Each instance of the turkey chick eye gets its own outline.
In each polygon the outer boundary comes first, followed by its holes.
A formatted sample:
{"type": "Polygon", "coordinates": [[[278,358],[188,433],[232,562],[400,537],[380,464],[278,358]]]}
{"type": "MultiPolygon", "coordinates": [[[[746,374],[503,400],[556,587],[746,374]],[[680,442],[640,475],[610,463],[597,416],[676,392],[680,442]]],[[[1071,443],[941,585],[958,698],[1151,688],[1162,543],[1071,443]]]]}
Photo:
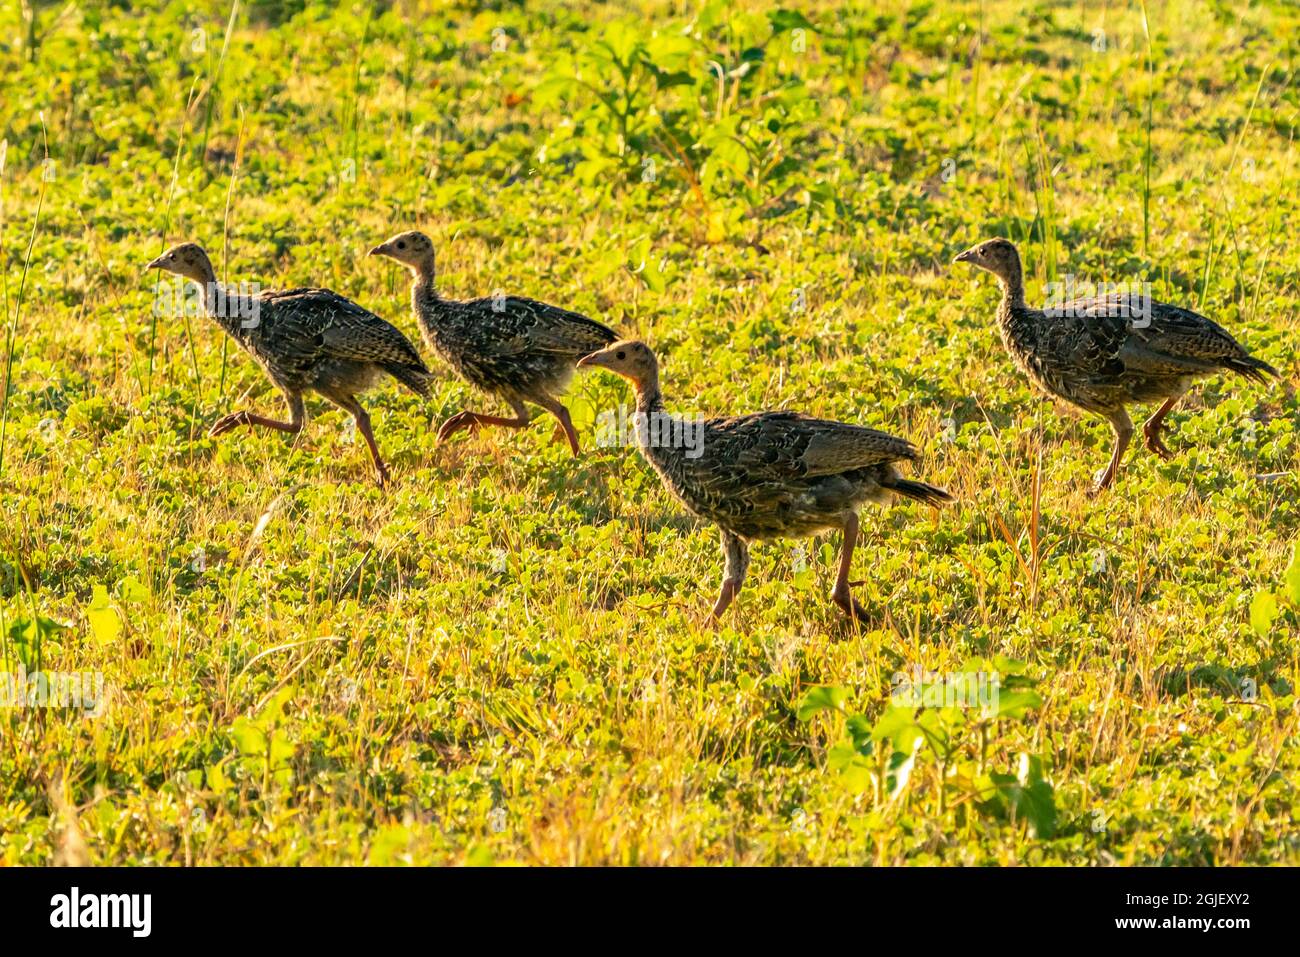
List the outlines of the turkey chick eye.
{"type": "Polygon", "coordinates": [[[617,354],[617,359],[621,361],[626,358],[626,353],[623,351],[619,351],[617,354]]]}
{"type": "Polygon", "coordinates": [[[407,244],[403,241],[397,244],[397,248],[400,249],[405,249],[407,244]]]}

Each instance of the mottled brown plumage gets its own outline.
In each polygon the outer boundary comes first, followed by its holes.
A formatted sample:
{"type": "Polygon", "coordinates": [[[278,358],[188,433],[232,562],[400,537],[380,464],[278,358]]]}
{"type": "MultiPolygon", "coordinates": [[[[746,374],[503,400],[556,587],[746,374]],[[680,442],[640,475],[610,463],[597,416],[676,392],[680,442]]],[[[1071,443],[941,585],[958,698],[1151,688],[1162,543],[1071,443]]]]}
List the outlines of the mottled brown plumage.
{"type": "Polygon", "coordinates": [[[369,254],[389,257],[407,267],[413,275],[412,306],[425,341],[473,386],[506,402],[514,412],[513,418],[464,411],[448,419],[437,433],[441,442],[460,429],[492,424],[521,429],[530,421],[525,403],[533,403],[554,414],[576,457],[580,450],[568,410],[558,400],[572,378],[577,359],[619,338],[611,329],[580,314],[524,297],[498,295],[466,302],[441,298],[436,290],[433,242],[421,232],[412,231],[400,234],[371,250],[369,254]]]}
{"type": "Polygon", "coordinates": [[[187,243],[172,248],[147,265],[193,280],[203,293],[204,310],[254,358],[284,395],[291,417],[286,423],[243,410],[224,416],[208,432],[215,437],[239,426],[259,425],[294,434],[300,431],[305,420],[304,391],[316,392],[351,414],[367,443],[381,486],[389,476],[374,438],[368,415],[355,396],[371,387],[386,373],[420,396],[428,397],[431,374],[415,348],[396,327],[330,290],[311,288],[258,292],[243,297],[218,285],[209,257],[198,244],[187,243]]]}
{"type": "Polygon", "coordinates": [[[894,463],[918,458],[915,448],[907,441],[876,430],[783,411],[700,421],[675,419],[663,409],[655,354],[642,342],[626,340],[615,343],[581,360],[580,366],[605,368],[631,380],[637,391],[636,435],[639,448],[670,490],[694,515],[720,526],[726,562],[723,586],[710,618],[718,619],[741,589],[748,564],[748,541],[783,537],[803,537],[831,527],[844,530],[840,567],[831,599],[854,619],[866,614],[850,593],[848,575],[859,523],[858,510],[867,501],[884,502],[896,494],[934,505],[953,501],[945,490],[901,477],[894,463]]]}
{"type": "Polygon", "coordinates": [[[1004,293],[996,314],[1003,342],[1015,361],[1036,385],[1082,409],[1107,418],[1117,435],[1110,463],[1095,478],[1094,489],[1104,489],[1112,484],[1134,428],[1125,407],[1132,403],[1155,401],[1163,403],[1142,428],[1148,448],[1165,459],[1172,455],[1159,436],[1164,418],[1195,380],[1225,369],[1259,382],[1278,374],[1270,364],[1249,355],[1222,326],[1195,312],[1135,294],[1115,293],[1064,303],[1047,311],[1026,306],[1022,270],[1016,246],[1004,239],[987,240],[958,255],[956,262],[968,262],[996,275],[1004,293]]]}

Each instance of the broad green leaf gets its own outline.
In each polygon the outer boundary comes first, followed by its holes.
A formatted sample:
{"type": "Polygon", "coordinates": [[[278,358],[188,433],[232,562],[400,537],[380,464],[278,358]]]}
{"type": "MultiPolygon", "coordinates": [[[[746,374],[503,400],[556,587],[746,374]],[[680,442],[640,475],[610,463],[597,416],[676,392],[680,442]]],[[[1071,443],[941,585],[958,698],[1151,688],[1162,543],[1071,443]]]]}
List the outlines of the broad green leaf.
{"type": "Polygon", "coordinates": [[[646,43],[646,53],[655,66],[664,73],[672,73],[689,70],[696,45],[686,36],[668,32],[660,32],[653,35],[646,43]]]}
{"type": "Polygon", "coordinates": [[[151,593],[148,587],[133,577],[127,577],[120,583],[119,588],[122,600],[131,603],[145,602],[151,598],[151,593]]]}
{"type": "Polygon", "coordinates": [[[629,63],[642,48],[639,31],[634,30],[622,21],[613,21],[605,29],[601,40],[615,60],[623,65],[629,63]]]}
{"type": "Polygon", "coordinates": [[[1021,789],[1018,811],[1028,822],[1032,836],[1039,839],[1049,839],[1054,835],[1056,826],[1056,813],[1053,788],[1046,782],[1041,780],[1021,789]]]}
{"type": "Polygon", "coordinates": [[[801,700],[797,712],[798,720],[805,722],[811,719],[813,715],[823,710],[842,711],[844,703],[848,696],[848,690],[841,686],[815,686],[808,691],[801,700]]]}
{"type": "Polygon", "coordinates": [[[1028,663],[1002,655],[996,655],[993,661],[993,669],[1002,675],[1020,675],[1025,673],[1028,667],[1028,663]]]}
{"type": "Polygon", "coordinates": [[[8,630],[8,640],[13,653],[28,672],[34,670],[41,662],[44,647],[47,641],[58,632],[64,630],[64,626],[40,615],[35,618],[19,618],[10,624],[8,630]]]}
{"type": "Polygon", "coordinates": [[[1253,629],[1260,638],[1266,637],[1278,612],[1276,597],[1271,592],[1263,591],[1256,594],[1250,605],[1250,622],[1253,629]]]}
{"type": "Polygon", "coordinates": [[[845,729],[855,749],[862,754],[868,754],[873,750],[872,732],[872,724],[864,715],[851,715],[846,719],[845,729]]]}
{"type": "Polygon", "coordinates": [[[117,610],[111,605],[106,586],[97,583],[92,590],[92,599],[85,611],[94,637],[97,643],[104,646],[114,645],[121,636],[122,623],[117,610]]]}
{"type": "Polygon", "coordinates": [[[222,764],[218,763],[207,768],[205,773],[207,786],[214,794],[219,795],[223,794],[229,787],[229,781],[224,772],[222,764]]]}
{"type": "Polygon", "coordinates": [[[550,75],[533,89],[532,94],[533,103],[539,107],[550,106],[559,102],[563,96],[577,85],[577,81],[571,76],[565,75],[550,75]]]}
{"type": "Polygon", "coordinates": [[[1293,605],[1300,606],[1300,539],[1293,546],[1292,557],[1284,573],[1284,580],[1287,596],[1293,605]]]}
{"type": "Polygon", "coordinates": [[[264,706],[257,719],[260,724],[267,725],[274,722],[278,722],[283,712],[284,707],[292,697],[295,689],[291,686],[286,686],[275,693],[264,706]]]}
{"type": "Polygon", "coordinates": [[[1042,775],[1041,758],[1022,752],[1017,777],[1021,789],[1018,798],[1018,813],[1027,819],[1033,836],[1040,839],[1050,838],[1055,833],[1056,815],[1053,790],[1042,775]]]}
{"type": "Polygon", "coordinates": [[[1021,691],[999,692],[992,717],[1021,718],[1030,710],[1041,707],[1042,703],[1041,695],[1032,690],[1019,690],[1021,691]]]}
{"type": "Polygon", "coordinates": [[[410,845],[411,835],[406,827],[399,825],[387,825],[379,830],[375,836],[367,857],[367,863],[373,866],[389,866],[402,862],[401,855],[405,853],[410,845]]]}
{"type": "Polygon", "coordinates": [[[841,776],[841,783],[851,791],[862,792],[870,789],[874,764],[857,751],[851,742],[846,741],[833,746],[827,753],[827,767],[841,776]]]}
{"type": "Polygon", "coordinates": [[[922,740],[918,733],[907,751],[894,751],[889,759],[887,775],[890,799],[896,798],[906,786],[915,765],[916,757],[922,746],[922,740]]]}
{"type": "Polygon", "coordinates": [[[768,13],[768,19],[774,32],[778,33],[798,29],[804,29],[816,31],[817,27],[802,13],[796,10],[780,9],[768,13]]]}
{"type": "Polygon", "coordinates": [[[269,757],[272,768],[276,769],[284,767],[294,755],[296,748],[282,732],[277,731],[272,734],[270,744],[270,753],[269,757]]]}
{"type": "Polygon", "coordinates": [[[495,860],[491,851],[485,844],[475,843],[466,852],[464,864],[471,867],[490,867],[495,865],[495,860]]]}
{"type": "Polygon", "coordinates": [[[915,724],[915,708],[890,705],[885,709],[877,720],[872,730],[872,738],[877,741],[893,741],[897,748],[900,737],[910,732],[920,734],[915,724]]]}
{"type": "Polygon", "coordinates": [[[245,757],[257,757],[264,756],[266,752],[266,734],[254,721],[242,715],[232,723],[229,733],[241,755],[245,757]]]}

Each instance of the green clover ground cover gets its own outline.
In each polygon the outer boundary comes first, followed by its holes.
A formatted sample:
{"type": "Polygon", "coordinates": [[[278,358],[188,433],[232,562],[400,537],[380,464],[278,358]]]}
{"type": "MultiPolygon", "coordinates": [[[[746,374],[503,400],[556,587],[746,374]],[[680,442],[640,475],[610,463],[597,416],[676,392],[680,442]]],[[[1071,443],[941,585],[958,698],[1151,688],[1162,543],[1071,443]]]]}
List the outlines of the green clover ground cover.
{"type": "Polygon", "coordinates": [[[0,861],[121,863],[1300,863],[1295,637],[1300,623],[1294,343],[1300,294],[1295,131],[1300,14],[1284,3],[1034,3],[584,4],[283,3],[199,1],[144,14],[101,2],[0,7],[0,293],[6,373],[0,470],[0,671],[101,672],[105,699],[96,717],[65,709],[0,709],[0,861]],[[155,316],[156,280],[141,267],[171,241],[204,242],[224,278],[272,287],[321,284],[350,296],[416,335],[403,276],[363,255],[378,240],[415,226],[434,236],[446,295],[522,292],[586,312],[657,346],[670,407],[709,414],[789,407],[909,435],[926,453],[914,472],[961,498],[942,514],[911,503],[866,511],[854,575],[873,619],[854,633],[828,601],[836,538],[757,546],[748,586],[718,633],[699,626],[722,572],[716,533],[687,519],[632,449],[594,445],[595,420],[630,398],[613,377],[580,376],[570,402],[587,449],[575,462],[545,424],[434,443],[431,422],[489,403],[442,370],[429,404],[389,386],[366,397],[396,485],[381,493],[345,417],[320,403],[299,440],[247,430],[209,441],[206,427],[236,406],[278,414],[278,395],[205,318],[155,316]],[[1109,428],[1037,397],[1009,362],[993,328],[994,284],[949,263],[955,251],[995,234],[1020,243],[1034,297],[1052,280],[1151,281],[1153,294],[1210,314],[1284,374],[1269,387],[1212,377],[1173,413],[1170,463],[1136,450],[1112,493],[1089,499],[1087,481],[1109,453],[1109,428]],[[1006,679],[996,711],[899,704],[890,691],[913,668],[950,676],[997,669],[1006,679]]]}

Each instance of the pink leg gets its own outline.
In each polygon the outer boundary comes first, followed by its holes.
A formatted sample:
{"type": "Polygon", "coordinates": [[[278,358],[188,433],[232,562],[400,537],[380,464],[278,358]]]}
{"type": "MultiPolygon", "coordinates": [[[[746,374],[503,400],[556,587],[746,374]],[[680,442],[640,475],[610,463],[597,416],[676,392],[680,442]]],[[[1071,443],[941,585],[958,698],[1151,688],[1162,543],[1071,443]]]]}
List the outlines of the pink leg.
{"type": "Polygon", "coordinates": [[[864,622],[867,618],[867,612],[852,596],[849,584],[849,574],[859,528],[859,520],[856,514],[850,513],[843,525],[843,542],[841,550],[840,565],[831,596],[833,602],[855,622],[864,622]]]}
{"type": "Polygon", "coordinates": [[[511,403],[516,415],[512,418],[501,417],[466,411],[454,415],[443,423],[438,432],[438,442],[442,443],[459,431],[467,428],[475,432],[483,425],[493,425],[511,428],[522,428],[528,425],[529,421],[526,409],[521,404],[511,403]]]}
{"type": "Polygon", "coordinates": [[[580,455],[580,447],[577,435],[567,408],[556,400],[547,396],[545,401],[538,400],[538,404],[555,416],[558,421],[558,426],[556,432],[556,438],[560,436],[561,431],[568,441],[573,455],[576,457],[580,455]]]}
{"type": "Polygon", "coordinates": [[[1147,421],[1143,427],[1144,436],[1148,449],[1166,460],[1172,458],[1173,454],[1164,444],[1160,437],[1163,420],[1182,396],[1174,396],[1167,400],[1147,421]]]}
{"type": "Polygon", "coordinates": [[[1130,419],[1125,410],[1120,409],[1108,417],[1115,432],[1116,438],[1112,456],[1107,467],[1095,478],[1093,488],[1094,493],[1107,489],[1113,484],[1117,471],[1133,433],[1133,427],[1130,419]]]}
{"type": "Polygon", "coordinates": [[[300,396],[286,394],[285,398],[292,418],[289,422],[283,422],[242,410],[222,416],[210,429],[208,435],[215,438],[240,426],[259,426],[295,434],[301,431],[305,416],[303,401],[300,396]]]}
{"type": "Polygon", "coordinates": [[[353,416],[359,431],[365,440],[376,471],[376,481],[381,488],[386,485],[390,477],[389,470],[383,461],[373,432],[369,415],[353,395],[337,393],[332,394],[322,393],[328,399],[353,416]]]}
{"type": "Polygon", "coordinates": [[[725,531],[721,535],[725,558],[724,578],[719,596],[708,617],[707,622],[714,627],[718,625],[720,618],[741,590],[749,562],[748,549],[744,541],[737,536],[725,531]]]}

